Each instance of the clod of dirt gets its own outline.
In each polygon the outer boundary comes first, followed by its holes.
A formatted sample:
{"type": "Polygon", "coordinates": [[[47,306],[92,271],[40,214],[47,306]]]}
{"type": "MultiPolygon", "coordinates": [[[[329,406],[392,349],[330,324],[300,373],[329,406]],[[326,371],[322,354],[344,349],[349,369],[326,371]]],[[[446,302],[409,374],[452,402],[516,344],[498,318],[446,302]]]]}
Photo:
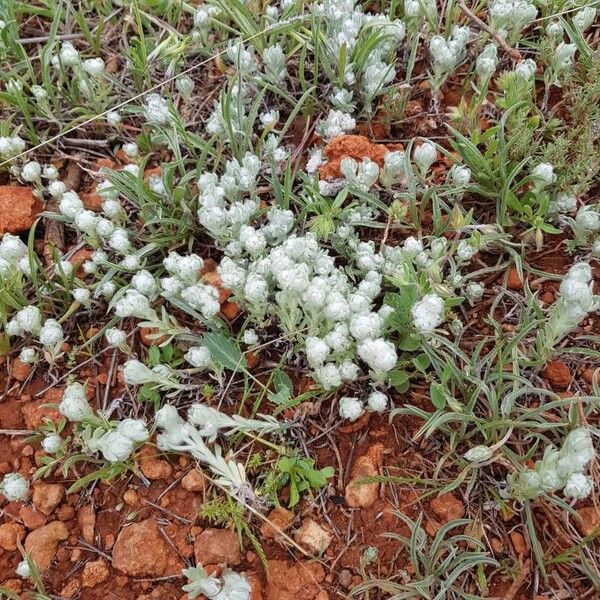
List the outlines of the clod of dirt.
{"type": "Polygon", "coordinates": [[[49,390],[39,399],[27,402],[21,406],[21,410],[27,429],[33,430],[39,427],[45,423],[45,419],[49,419],[56,423],[60,422],[61,416],[57,410],[44,405],[53,404],[59,404],[62,398],[63,388],[53,388],[49,390]]]}
{"type": "Polygon", "coordinates": [[[110,570],[108,564],[104,559],[100,558],[100,559],[86,563],[83,570],[81,580],[81,585],[85,588],[93,588],[107,580],[110,574],[110,570]]]}
{"type": "Polygon", "coordinates": [[[517,531],[510,532],[510,538],[514,549],[518,556],[527,556],[529,553],[529,549],[526,541],[524,537],[521,533],[517,531]]]}
{"type": "Polygon", "coordinates": [[[324,180],[329,180],[343,177],[340,170],[340,165],[343,158],[352,158],[359,162],[364,158],[368,158],[382,167],[384,163],[384,156],[389,150],[385,145],[372,143],[367,137],[360,135],[343,135],[335,138],[328,144],[324,147],[324,152],[327,158],[327,163],[322,166],[319,170],[320,178],[324,180]]]}
{"type": "Polygon", "coordinates": [[[79,578],[75,578],[70,581],[61,589],[60,594],[61,597],[69,600],[75,596],[80,590],[81,586],[81,582],[79,578]]]}
{"type": "Polygon", "coordinates": [[[173,469],[171,465],[168,461],[158,458],[156,451],[152,446],[145,446],[140,453],[139,464],[140,469],[144,475],[146,477],[150,480],[156,480],[167,479],[171,476],[173,469]]]}
{"type": "Polygon", "coordinates": [[[329,547],[334,537],[324,528],[314,520],[308,518],[303,521],[301,527],[295,532],[294,539],[304,548],[315,554],[321,554],[329,547]]]}
{"type": "Polygon", "coordinates": [[[235,566],[240,564],[242,560],[242,556],[239,542],[237,534],[231,530],[214,528],[207,528],[196,537],[194,545],[194,553],[197,564],[208,565],[222,565],[235,566]]]}
{"type": "Polygon", "coordinates": [[[205,489],[205,479],[203,473],[198,469],[194,468],[187,473],[181,480],[181,485],[186,491],[195,492],[203,492],[205,489]]]}
{"type": "Polygon", "coordinates": [[[0,188],[0,235],[6,233],[17,234],[26,231],[31,227],[38,215],[43,209],[43,204],[38,199],[34,197],[32,188],[24,186],[8,185],[2,185],[0,188]]]}
{"type": "Polygon", "coordinates": [[[374,505],[379,496],[379,483],[358,483],[362,480],[379,475],[379,470],[382,464],[382,460],[384,445],[378,443],[370,447],[367,452],[358,458],[352,468],[349,482],[346,487],[345,494],[346,503],[353,508],[368,508],[374,505]]]}
{"type": "Polygon", "coordinates": [[[465,513],[465,507],[462,501],[451,493],[445,493],[430,501],[430,507],[436,517],[444,523],[463,517],[465,513]]]}
{"type": "Polygon", "coordinates": [[[260,529],[261,534],[264,539],[276,539],[280,537],[282,532],[289,528],[294,518],[294,516],[292,512],[282,507],[276,507],[271,511],[267,517],[267,522],[263,523],[260,529]]]}
{"type": "Polygon", "coordinates": [[[273,560],[268,563],[269,567],[265,600],[312,600],[323,599],[328,597],[320,585],[325,580],[325,571],[319,563],[273,560]]]}
{"type": "Polygon", "coordinates": [[[1,548],[7,551],[15,551],[17,548],[17,543],[22,541],[25,535],[25,528],[19,524],[14,522],[11,522],[0,525],[0,548],[1,548]]]}
{"type": "Polygon", "coordinates": [[[511,290],[518,291],[523,290],[523,282],[520,277],[516,268],[517,267],[512,266],[508,273],[507,282],[507,288],[511,290]]]}
{"type": "Polygon", "coordinates": [[[32,370],[32,365],[22,362],[19,358],[15,358],[12,362],[11,376],[15,379],[20,382],[24,382],[29,376],[32,370]]]}
{"type": "Polygon", "coordinates": [[[53,521],[33,531],[27,536],[24,546],[26,552],[29,553],[39,569],[44,570],[49,567],[56,554],[58,546],[60,542],[68,539],[69,533],[64,523],[60,521],[53,521]]]}
{"type": "Polygon", "coordinates": [[[42,482],[38,482],[33,487],[33,491],[32,500],[33,504],[37,510],[46,515],[50,515],[60,503],[62,501],[64,494],[64,489],[62,485],[58,484],[53,484],[42,482]]]}
{"type": "Polygon", "coordinates": [[[256,573],[250,573],[245,575],[250,584],[251,588],[250,600],[263,600],[262,582],[260,578],[256,573]]]}
{"type": "Polygon", "coordinates": [[[81,192],[80,195],[84,208],[96,212],[100,212],[102,209],[102,204],[103,200],[101,196],[95,192],[81,192]]]}
{"type": "Polygon", "coordinates": [[[82,537],[89,544],[93,545],[95,541],[95,534],[96,516],[94,508],[90,503],[80,508],[78,512],[78,522],[82,537]]]}
{"type": "Polygon", "coordinates": [[[19,512],[19,516],[23,524],[27,529],[31,531],[39,528],[46,522],[46,518],[44,514],[36,510],[30,506],[23,506],[19,512]]]}
{"type": "Polygon", "coordinates": [[[587,368],[582,372],[582,376],[587,383],[591,384],[595,382],[600,385],[600,368],[587,368]]]}
{"type": "Polygon", "coordinates": [[[544,370],[543,375],[554,389],[563,390],[569,387],[571,380],[571,373],[569,368],[563,361],[549,361],[544,370]]]}
{"type": "Polygon", "coordinates": [[[600,508],[592,506],[578,509],[577,510],[578,517],[574,517],[574,521],[577,528],[582,535],[587,536],[592,535],[600,526],[600,508]]]}
{"type": "Polygon", "coordinates": [[[112,554],[112,565],[129,576],[159,577],[179,575],[183,567],[183,563],[174,549],[162,535],[155,519],[151,518],[123,528],[120,532],[114,546],[112,554]]]}

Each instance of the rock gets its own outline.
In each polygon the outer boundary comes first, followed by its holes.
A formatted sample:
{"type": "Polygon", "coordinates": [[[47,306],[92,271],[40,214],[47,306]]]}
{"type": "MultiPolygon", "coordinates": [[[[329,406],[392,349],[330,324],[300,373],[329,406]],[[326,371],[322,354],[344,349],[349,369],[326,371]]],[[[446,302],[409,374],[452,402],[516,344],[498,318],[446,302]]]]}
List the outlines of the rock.
{"type": "Polygon", "coordinates": [[[96,212],[100,212],[102,209],[102,204],[103,200],[101,196],[95,192],[87,193],[83,192],[79,194],[82,201],[84,208],[96,212]]]}
{"type": "Polygon", "coordinates": [[[249,600],[263,600],[262,582],[259,576],[255,573],[247,573],[246,577],[251,587],[251,591],[249,600]]]}
{"type": "Polygon", "coordinates": [[[342,135],[332,139],[330,143],[325,146],[324,151],[327,158],[327,162],[319,168],[320,178],[324,180],[339,179],[342,175],[340,169],[341,161],[345,158],[353,158],[359,163],[365,158],[369,158],[381,168],[384,163],[384,157],[388,150],[385,145],[372,143],[367,137],[360,135],[342,135]]]}
{"type": "Polygon", "coordinates": [[[20,382],[24,382],[29,376],[32,370],[32,366],[30,364],[22,362],[18,357],[12,361],[11,376],[15,379],[20,382]]]}
{"type": "Polygon", "coordinates": [[[101,559],[86,563],[83,569],[81,580],[82,587],[87,588],[93,588],[107,580],[110,574],[110,570],[108,564],[104,559],[100,558],[101,559]]]}
{"type": "Polygon", "coordinates": [[[346,487],[345,494],[346,503],[353,508],[368,508],[374,505],[378,499],[380,486],[379,483],[358,483],[366,478],[378,476],[382,461],[383,452],[384,448],[383,444],[378,443],[370,447],[367,452],[358,458],[354,464],[351,471],[350,480],[346,487]]]}
{"type": "Polygon", "coordinates": [[[569,387],[571,380],[571,373],[569,367],[562,361],[554,360],[556,361],[549,361],[546,365],[543,374],[553,388],[560,390],[564,390],[569,387]]]}
{"type": "Polygon", "coordinates": [[[20,524],[13,522],[10,522],[0,525],[0,548],[10,552],[17,550],[17,544],[22,541],[25,535],[25,528],[20,524]]]}
{"type": "Polygon", "coordinates": [[[173,469],[170,463],[165,460],[159,459],[154,448],[150,446],[144,446],[140,452],[139,465],[141,472],[150,480],[155,480],[168,479],[172,474],[173,469]]]}
{"type": "Polygon", "coordinates": [[[587,383],[591,384],[595,382],[596,384],[600,384],[600,368],[586,368],[582,373],[583,378],[587,383]]]}
{"type": "Polygon", "coordinates": [[[26,552],[31,554],[31,558],[33,559],[40,570],[44,570],[49,567],[56,554],[59,542],[69,539],[69,533],[64,523],[60,521],[53,521],[31,532],[26,538],[24,546],[26,552]]]}
{"type": "Polygon", "coordinates": [[[67,583],[60,591],[60,596],[65,599],[69,600],[77,595],[80,590],[81,586],[81,581],[79,578],[75,578],[67,583]]]}
{"type": "Polygon", "coordinates": [[[159,530],[158,525],[155,519],[151,518],[123,528],[120,532],[114,545],[112,553],[112,565],[129,576],[162,577],[174,575],[179,576],[184,565],[174,549],[163,536],[159,530]]]}
{"type": "Polygon", "coordinates": [[[62,521],[68,521],[74,518],[76,513],[74,508],[64,503],[57,512],[57,517],[62,521]]]}
{"type": "Polygon", "coordinates": [[[46,515],[50,515],[63,499],[64,493],[64,487],[60,484],[52,484],[41,482],[39,482],[33,485],[33,491],[32,502],[36,509],[46,515]]]}
{"type": "Polygon", "coordinates": [[[27,529],[32,530],[37,529],[43,525],[46,520],[45,515],[31,507],[26,505],[21,508],[19,512],[19,516],[22,522],[27,529]]]}
{"type": "Polygon", "coordinates": [[[513,546],[518,556],[526,556],[529,554],[529,550],[528,546],[524,537],[521,533],[517,531],[510,532],[510,538],[513,546]]]}
{"type": "Polygon", "coordinates": [[[281,537],[281,532],[287,530],[291,524],[294,518],[294,516],[292,512],[282,507],[276,507],[271,511],[267,517],[267,521],[263,523],[260,529],[260,532],[263,539],[276,539],[281,537]]]}
{"type": "Polygon", "coordinates": [[[582,535],[587,536],[592,535],[600,526],[600,508],[592,506],[577,509],[578,517],[574,518],[576,527],[582,535]]]}
{"type": "Polygon", "coordinates": [[[124,492],[123,499],[128,506],[133,507],[138,506],[140,501],[138,494],[134,489],[129,489],[124,492]]]}
{"type": "Polygon", "coordinates": [[[436,516],[444,523],[463,517],[465,513],[465,509],[464,505],[460,499],[450,493],[445,493],[431,500],[430,505],[431,509],[436,516]]]}
{"type": "Polygon", "coordinates": [[[45,406],[49,404],[59,404],[61,400],[63,391],[62,389],[52,389],[46,393],[40,399],[25,403],[21,406],[21,410],[27,429],[31,430],[36,429],[45,423],[45,419],[49,419],[56,423],[60,422],[61,416],[58,410],[45,406]]]}
{"type": "Polygon", "coordinates": [[[196,537],[194,544],[194,553],[197,564],[208,565],[220,565],[225,564],[229,566],[235,566],[241,563],[242,557],[239,540],[237,534],[233,531],[225,529],[211,528],[207,528],[196,537]]]}
{"type": "Polygon", "coordinates": [[[3,581],[0,580],[0,586],[4,591],[13,592],[17,594],[21,594],[23,587],[23,580],[16,578],[13,578],[3,581]]]}
{"type": "Polygon", "coordinates": [[[6,233],[17,234],[26,231],[31,227],[38,215],[43,209],[43,204],[38,199],[34,197],[32,188],[24,186],[8,185],[0,185],[0,236],[6,233]]]}
{"type": "Polygon", "coordinates": [[[90,503],[80,508],[78,514],[78,522],[82,537],[89,544],[94,545],[95,539],[95,534],[96,516],[94,508],[90,503]]]}
{"type": "Polygon", "coordinates": [[[322,566],[317,563],[292,561],[273,560],[268,563],[268,576],[265,600],[316,600],[323,591],[321,585],[325,578],[325,572],[322,566]]]}
{"type": "Polygon", "coordinates": [[[187,473],[181,480],[181,486],[186,490],[192,492],[204,492],[205,488],[205,479],[203,473],[199,469],[195,468],[187,473]]]}
{"type": "Polygon", "coordinates": [[[155,345],[159,345],[168,339],[167,336],[163,335],[156,337],[156,334],[160,332],[157,328],[145,327],[141,327],[139,330],[140,339],[145,346],[149,347],[155,345]]]}
{"type": "Polygon", "coordinates": [[[512,266],[508,273],[507,280],[506,284],[508,289],[515,291],[519,291],[523,289],[523,282],[520,277],[516,268],[517,267],[512,266]]]}
{"type": "Polygon", "coordinates": [[[314,520],[308,518],[303,521],[301,526],[295,533],[294,538],[301,546],[313,553],[320,555],[329,547],[333,539],[332,535],[314,520]]]}

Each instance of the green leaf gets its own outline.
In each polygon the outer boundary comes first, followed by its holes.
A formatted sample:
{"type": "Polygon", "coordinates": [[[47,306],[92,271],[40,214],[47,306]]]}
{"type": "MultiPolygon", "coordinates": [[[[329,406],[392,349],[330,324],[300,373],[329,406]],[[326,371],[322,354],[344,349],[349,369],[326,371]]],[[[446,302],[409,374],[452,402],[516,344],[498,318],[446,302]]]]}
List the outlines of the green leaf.
{"type": "Polygon", "coordinates": [[[431,399],[433,406],[439,410],[444,408],[446,404],[446,398],[444,393],[443,388],[440,383],[431,383],[430,390],[431,399]]]}
{"type": "Polygon", "coordinates": [[[408,390],[409,386],[409,375],[405,371],[398,369],[393,369],[388,375],[388,381],[398,392],[402,393],[408,390]]]}
{"type": "Polygon", "coordinates": [[[403,337],[398,344],[398,348],[403,351],[412,352],[418,350],[421,346],[421,339],[415,335],[410,334],[403,337]]]}
{"type": "Polygon", "coordinates": [[[288,375],[282,369],[277,369],[274,373],[272,378],[275,391],[268,394],[269,400],[275,404],[280,405],[288,401],[291,397],[293,393],[293,383],[288,375]]]}
{"type": "Polygon", "coordinates": [[[150,367],[158,366],[161,362],[161,355],[159,347],[155,345],[151,345],[148,352],[148,363],[150,367]]]}
{"type": "Polygon", "coordinates": [[[247,367],[246,360],[240,349],[231,339],[220,333],[214,332],[209,332],[203,336],[203,345],[207,347],[212,359],[216,365],[226,368],[235,372],[244,371],[247,367]]]}

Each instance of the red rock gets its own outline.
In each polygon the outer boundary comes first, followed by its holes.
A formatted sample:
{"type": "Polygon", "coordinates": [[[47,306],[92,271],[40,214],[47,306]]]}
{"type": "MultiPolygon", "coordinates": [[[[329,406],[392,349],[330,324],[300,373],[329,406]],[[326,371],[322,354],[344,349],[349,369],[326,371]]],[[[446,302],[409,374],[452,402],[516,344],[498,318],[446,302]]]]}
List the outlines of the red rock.
{"type": "Polygon", "coordinates": [[[523,282],[520,277],[516,268],[517,267],[512,266],[508,273],[507,280],[506,284],[508,289],[516,291],[519,291],[523,289],[523,282]]]}
{"type": "Polygon", "coordinates": [[[462,501],[451,493],[445,493],[431,500],[430,505],[431,509],[436,516],[444,523],[463,517],[465,513],[465,508],[462,501]]]}
{"type": "Polygon", "coordinates": [[[169,462],[165,460],[159,459],[155,448],[150,446],[146,446],[141,449],[139,460],[139,466],[144,476],[151,480],[155,480],[168,479],[172,474],[173,468],[169,462]]]}
{"type": "Polygon", "coordinates": [[[12,361],[11,367],[11,376],[15,379],[20,382],[24,382],[29,376],[32,370],[32,366],[30,364],[22,362],[18,357],[12,361]]]}
{"type": "Polygon", "coordinates": [[[52,484],[41,482],[37,482],[33,487],[32,502],[36,509],[46,515],[50,515],[60,503],[64,495],[64,487],[60,484],[52,484]]]}
{"type": "Polygon", "coordinates": [[[139,577],[162,577],[174,575],[179,576],[184,565],[173,547],[168,543],[159,530],[158,525],[155,519],[151,518],[138,523],[127,526],[120,531],[112,551],[113,566],[128,575],[139,577]]]}
{"type": "Polygon", "coordinates": [[[204,492],[206,484],[204,475],[199,469],[195,468],[187,473],[181,480],[181,486],[186,490],[192,492],[204,492]]]}
{"type": "Polygon", "coordinates": [[[13,522],[10,522],[0,525],[0,548],[1,548],[7,551],[13,551],[17,550],[17,542],[22,542],[25,535],[25,529],[21,524],[13,522]]]}
{"type": "Polygon", "coordinates": [[[510,538],[513,546],[518,556],[527,556],[529,553],[529,549],[525,539],[523,535],[518,531],[514,531],[510,533],[510,538]]]}
{"type": "Polygon", "coordinates": [[[589,506],[591,507],[586,507],[577,509],[577,516],[573,518],[576,526],[582,535],[587,536],[594,534],[600,527],[600,507],[589,506]]]}
{"type": "Polygon", "coordinates": [[[353,508],[368,508],[374,505],[378,501],[380,484],[378,483],[358,483],[366,478],[378,476],[382,461],[383,452],[384,448],[383,444],[378,443],[370,447],[367,452],[358,458],[352,468],[349,482],[345,491],[345,498],[348,505],[353,508]]]}
{"type": "Polygon", "coordinates": [[[94,508],[90,503],[80,508],[78,514],[78,522],[82,537],[88,544],[93,545],[95,541],[95,534],[96,516],[94,508]]]}
{"type": "Polygon", "coordinates": [[[94,211],[95,212],[100,212],[102,209],[102,203],[103,201],[101,196],[95,192],[90,193],[80,192],[80,197],[85,208],[85,209],[94,211]]]}
{"type": "Polygon", "coordinates": [[[282,507],[276,507],[271,511],[267,517],[267,521],[263,523],[260,529],[261,535],[263,539],[276,539],[281,537],[281,533],[288,529],[294,518],[294,516],[292,512],[282,507]]]}
{"type": "Polygon", "coordinates": [[[133,489],[129,489],[124,492],[123,498],[124,502],[129,506],[133,507],[138,506],[140,501],[137,492],[133,489]]]}
{"type": "Polygon", "coordinates": [[[159,330],[157,328],[141,327],[139,333],[140,339],[145,346],[149,347],[153,345],[159,345],[165,341],[168,337],[163,335],[158,337],[152,337],[157,334],[159,330]]]}
{"type": "Polygon", "coordinates": [[[20,509],[19,516],[25,527],[30,530],[38,529],[40,527],[45,523],[46,519],[45,515],[30,506],[24,506],[20,509]]]}
{"type": "Polygon", "coordinates": [[[108,564],[104,559],[100,558],[100,559],[86,563],[83,570],[81,578],[81,584],[83,588],[93,588],[107,580],[110,574],[110,570],[108,564]]]}
{"type": "Polygon", "coordinates": [[[595,382],[596,384],[600,384],[600,368],[587,368],[582,372],[582,376],[587,383],[591,384],[595,382]]]}
{"type": "Polygon", "coordinates": [[[239,538],[235,532],[225,529],[207,528],[196,537],[194,545],[194,553],[197,564],[208,565],[220,565],[225,564],[229,566],[235,566],[240,564],[242,560],[239,538]]]}
{"type": "Polygon", "coordinates": [[[26,552],[29,553],[39,569],[44,570],[49,567],[56,554],[59,542],[69,539],[69,532],[63,522],[57,521],[53,521],[31,532],[26,538],[24,547],[26,552]]]}
{"type": "Polygon", "coordinates": [[[74,518],[76,513],[74,508],[64,503],[57,512],[57,517],[62,521],[68,521],[74,518]]]}
{"type": "Polygon", "coordinates": [[[49,419],[56,423],[60,422],[61,416],[58,410],[43,405],[52,404],[59,404],[62,398],[63,388],[53,388],[49,390],[40,398],[26,403],[21,406],[21,411],[27,428],[32,430],[37,428],[44,424],[46,419],[49,419]]]}
{"type": "Polygon", "coordinates": [[[265,600],[316,600],[323,591],[321,584],[325,578],[325,572],[320,563],[273,560],[268,562],[269,566],[265,600]]]}
{"type": "Polygon", "coordinates": [[[80,590],[81,586],[81,581],[79,578],[75,578],[67,583],[60,591],[60,596],[65,599],[69,600],[77,595],[80,590]]]}
{"type": "Polygon", "coordinates": [[[331,543],[333,539],[331,533],[313,519],[307,518],[302,523],[301,527],[296,531],[294,537],[297,543],[315,555],[322,555],[331,543]]]}
{"type": "Polygon", "coordinates": [[[571,380],[571,373],[569,367],[564,362],[555,360],[557,361],[549,361],[546,365],[543,374],[553,388],[560,390],[564,390],[569,387],[571,380]]]}
{"type": "Polygon", "coordinates": [[[0,236],[6,233],[17,234],[26,231],[31,227],[38,215],[43,209],[43,204],[38,199],[34,197],[32,188],[24,186],[6,185],[0,185],[0,236]]]}

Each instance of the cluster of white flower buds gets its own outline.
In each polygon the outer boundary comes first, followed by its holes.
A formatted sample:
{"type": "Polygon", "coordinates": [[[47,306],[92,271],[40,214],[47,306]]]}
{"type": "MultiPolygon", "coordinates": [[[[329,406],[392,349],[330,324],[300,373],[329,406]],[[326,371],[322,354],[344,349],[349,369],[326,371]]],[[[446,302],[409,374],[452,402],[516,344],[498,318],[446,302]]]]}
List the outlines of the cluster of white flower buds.
{"type": "Polygon", "coordinates": [[[0,494],[4,496],[9,502],[17,502],[26,500],[29,493],[29,482],[19,473],[14,472],[6,474],[0,483],[0,494]]]}
{"type": "Polygon", "coordinates": [[[508,477],[509,494],[519,500],[533,499],[545,493],[552,493],[562,490],[565,496],[575,499],[584,499],[590,494],[593,488],[593,480],[585,474],[588,463],[594,458],[595,454],[589,429],[581,427],[574,430],[568,435],[560,449],[550,446],[546,448],[543,458],[535,464],[534,469],[523,469],[518,473],[508,477]]]}
{"type": "MultiPolygon", "coordinates": [[[[79,434],[81,438],[82,448],[86,453],[92,454],[100,452],[105,460],[112,463],[128,461],[137,447],[149,439],[149,433],[144,420],[130,418],[115,422],[107,420],[103,415],[94,413],[88,401],[85,386],[80,383],[76,382],[65,387],[61,401],[58,407],[59,411],[67,420],[79,425],[79,434]]],[[[64,443],[58,434],[51,434],[43,440],[42,445],[45,450],[50,453],[56,453],[64,443]]]]}
{"type": "Polygon", "coordinates": [[[558,342],[575,329],[588,314],[600,308],[600,297],[594,295],[593,290],[592,270],[589,264],[584,262],[579,262],[572,266],[562,280],[559,291],[560,295],[557,301],[553,304],[541,335],[546,347],[552,349],[558,342]]]}
{"type": "MultiPolygon", "coordinates": [[[[347,396],[340,398],[338,408],[340,417],[345,420],[355,421],[365,413],[365,407],[363,401],[359,398],[347,396]]],[[[373,390],[367,397],[367,407],[371,412],[380,413],[386,411],[389,405],[389,400],[387,395],[377,390],[373,390]]]]}

